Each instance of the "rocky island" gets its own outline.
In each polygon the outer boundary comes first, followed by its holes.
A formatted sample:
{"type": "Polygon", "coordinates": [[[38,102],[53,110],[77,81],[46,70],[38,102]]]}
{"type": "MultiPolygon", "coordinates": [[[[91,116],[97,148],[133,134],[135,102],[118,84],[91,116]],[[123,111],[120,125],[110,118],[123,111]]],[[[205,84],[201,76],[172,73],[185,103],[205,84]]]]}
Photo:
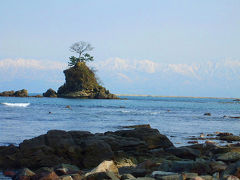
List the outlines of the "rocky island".
{"type": "Polygon", "coordinates": [[[65,84],[58,88],[57,95],[58,97],[73,98],[80,98],[99,99],[118,99],[116,98],[118,97],[111,93],[103,87],[99,85],[95,76],[95,73],[87,66],[85,62],[77,62],[74,66],[64,71],[66,81],[65,84]]]}

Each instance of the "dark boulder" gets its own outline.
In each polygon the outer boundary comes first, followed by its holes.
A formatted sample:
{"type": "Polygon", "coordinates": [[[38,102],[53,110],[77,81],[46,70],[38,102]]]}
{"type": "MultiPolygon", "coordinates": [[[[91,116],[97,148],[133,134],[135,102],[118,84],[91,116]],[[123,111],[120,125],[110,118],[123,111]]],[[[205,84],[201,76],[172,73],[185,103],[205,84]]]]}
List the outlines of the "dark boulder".
{"type": "Polygon", "coordinates": [[[49,89],[44,93],[43,94],[44,97],[57,97],[57,94],[55,90],[54,92],[54,90],[50,88],[51,89],[49,89]]]}
{"type": "Polygon", "coordinates": [[[157,129],[145,128],[137,128],[133,130],[122,130],[114,132],[108,132],[104,134],[112,134],[123,137],[128,137],[140,139],[146,143],[149,149],[162,148],[168,148],[173,146],[172,142],[164,135],[160,134],[158,130],[157,129]]]}
{"type": "Polygon", "coordinates": [[[209,164],[211,162],[203,160],[196,161],[192,161],[192,160],[190,161],[166,161],[161,164],[159,168],[159,170],[164,171],[171,172],[175,172],[179,173],[184,172],[191,172],[201,174],[209,174],[211,172],[211,168],[209,164]]]}
{"type": "Polygon", "coordinates": [[[196,149],[194,149],[187,147],[181,147],[177,148],[171,147],[173,148],[169,148],[165,150],[165,151],[174,155],[181,158],[188,159],[193,159],[193,160],[200,157],[200,151],[196,149]]]}
{"type": "Polygon", "coordinates": [[[42,167],[52,167],[62,163],[75,165],[81,168],[89,168],[97,166],[100,163],[105,160],[111,160],[120,158],[135,157],[139,162],[147,156],[154,156],[156,155],[150,151],[157,148],[166,148],[173,147],[173,145],[166,136],[160,134],[157,129],[145,128],[137,128],[132,130],[123,130],[121,131],[92,134],[86,131],[76,131],[50,130],[45,134],[28,140],[24,140],[18,147],[12,145],[7,147],[4,146],[0,147],[0,168],[16,168],[27,167],[36,169],[42,167]]]}

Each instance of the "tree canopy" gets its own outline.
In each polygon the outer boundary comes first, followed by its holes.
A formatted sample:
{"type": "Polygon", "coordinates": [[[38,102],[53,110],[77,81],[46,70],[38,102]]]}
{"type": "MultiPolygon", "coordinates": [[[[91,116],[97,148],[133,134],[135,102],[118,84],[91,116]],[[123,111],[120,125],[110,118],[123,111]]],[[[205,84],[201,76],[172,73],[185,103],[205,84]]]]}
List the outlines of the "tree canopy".
{"type": "Polygon", "coordinates": [[[90,43],[82,41],[80,41],[75,43],[71,46],[70,47],[70,51],[74,52],[78,54],[78,57],[72,56],[69,58],[70,60],[68,64],[70,67],[73,66],[79,62],[82,62],[93,61],[94,59],[95,58],[88,53],[86,52],[94,50],[93,49],[93,48],[90,43]]]}

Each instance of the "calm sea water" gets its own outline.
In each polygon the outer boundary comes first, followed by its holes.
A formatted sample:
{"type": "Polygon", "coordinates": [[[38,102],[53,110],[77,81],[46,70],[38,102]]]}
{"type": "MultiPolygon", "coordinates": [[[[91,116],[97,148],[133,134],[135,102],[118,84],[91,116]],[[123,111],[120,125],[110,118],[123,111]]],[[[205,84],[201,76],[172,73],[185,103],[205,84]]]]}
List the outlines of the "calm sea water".
{"type": "Polygon", "coordinates": [[[93,133],[120,130],[121,126],[143,124],[150,124],[153,128],[157,128],[161,133],[167,135],[174,143],[182,145],[186,144],[188,140],[185,139],[189,136],[199,136],[200,133],[212,133],[218,131],[224,131],[231,132],[238,135],[240,128],[240,119],[223,118],[224,115],[229,116],[240,116],[240,103],[235,102],[231,99],[183,98],[151,97],[126,97],[126,100],[100,100],[78,99],[48,98],[26,98],[0,97],[0,145],[18,144],[24,140],[43,134],[52,129],[73,130],[86,130],[93,133]],[[213,116],[203,116],[205,112],[210,112],[213,116]],[[30,103],[28,104],[10,104],[12,103],[30,103]],[[69,105],[71,109],[65,107],[69,105]]]}

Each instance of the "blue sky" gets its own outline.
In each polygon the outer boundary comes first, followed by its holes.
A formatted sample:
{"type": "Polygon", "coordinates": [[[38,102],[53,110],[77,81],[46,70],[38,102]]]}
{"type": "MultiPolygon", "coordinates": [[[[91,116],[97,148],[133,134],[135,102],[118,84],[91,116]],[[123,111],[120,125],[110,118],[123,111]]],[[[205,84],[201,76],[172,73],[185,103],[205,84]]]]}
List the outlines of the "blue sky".
{"type": "Polygon", "coordinates": [[[95,58],[95,62],[88,64],[97,68],[97,73],[104,85],[114,93],[127,94],[143,94],[162,95],[195,96],[239,97],[240,79],[240,0],[198,0],[194,1],[186,0],[168,0],[164,1],[156,0],[130,0],[113,1],[105,0],[54,0],[48,1],[13,0],[0,2],[0,91],[12,89],[20,89],[25,88],[32,92],[42,92],[51,87],[56,90],[64,81],[62,70],[67,67],[68,56],[74,55],[69,50],[69,46],[73,43],[81,40],[90,42],[95,48],[92,53],[95,58]]]}

